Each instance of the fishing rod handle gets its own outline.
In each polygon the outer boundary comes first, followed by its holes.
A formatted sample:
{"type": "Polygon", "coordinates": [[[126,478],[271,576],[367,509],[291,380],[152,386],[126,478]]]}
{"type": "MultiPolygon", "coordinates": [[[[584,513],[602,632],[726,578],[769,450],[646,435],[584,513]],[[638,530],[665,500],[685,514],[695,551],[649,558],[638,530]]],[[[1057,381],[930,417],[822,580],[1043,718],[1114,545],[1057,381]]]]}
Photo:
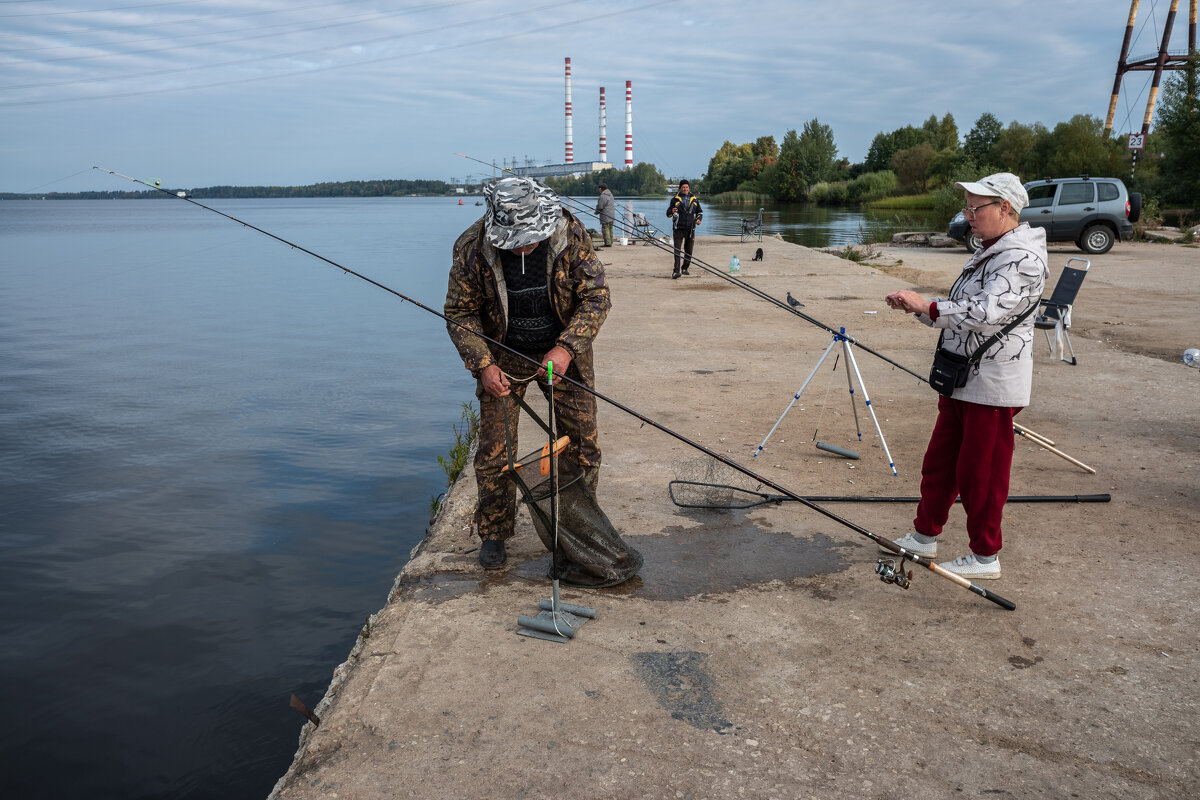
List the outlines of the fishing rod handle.
{"type": "Polygon", "coordinates": [[[1014,603],[996,594],[973,583],[966,578],[942,567],[931,561],[923,564],[931,571],[956,583],[981,597],[990,601],[1007,610],[1015,610],[1016,607],[1014,603]]]}

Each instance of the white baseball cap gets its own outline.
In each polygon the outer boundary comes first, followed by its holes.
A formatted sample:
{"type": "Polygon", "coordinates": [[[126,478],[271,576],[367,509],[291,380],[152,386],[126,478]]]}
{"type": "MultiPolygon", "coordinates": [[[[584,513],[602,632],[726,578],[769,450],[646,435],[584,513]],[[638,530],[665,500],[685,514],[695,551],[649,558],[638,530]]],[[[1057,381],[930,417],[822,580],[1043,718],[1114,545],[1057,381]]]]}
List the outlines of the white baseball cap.
{"type": "Polygon", "coordinates": [[[1013,209],[1019,212],[1030,204],[1028,194],[1021,181],[1015,174],[1005,172],[991,175],[984,178],[977,182],[957,182],[955,187],[973,195],[995,197],[1008,201],[1013,209]]]}

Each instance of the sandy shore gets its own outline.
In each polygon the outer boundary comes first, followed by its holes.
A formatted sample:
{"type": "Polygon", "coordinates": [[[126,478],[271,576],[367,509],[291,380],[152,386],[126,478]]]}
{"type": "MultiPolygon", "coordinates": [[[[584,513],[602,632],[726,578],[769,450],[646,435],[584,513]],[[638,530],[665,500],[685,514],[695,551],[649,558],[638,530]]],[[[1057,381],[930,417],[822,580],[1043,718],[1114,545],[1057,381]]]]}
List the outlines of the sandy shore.
{"type": "MultiPolygon", "coordinates": [[[[1011,504],[1006,508],[1002,579],[987,586],[1017,604],[1008,612],[923,569],[907,592],[877,579],[875,544],[847,526],[795,503],[724,512],[681,510],[666,495],[669,480],[708,474],[712,458],[609,405],[601,407],[602,508],[647,559],[641,576],[614,590],[564,592],[564,599],[600,611],[568,645],[516,636],[516,619],[549,595],[548,558],[523,512],[504,572],[482,574],[468,524],[476,487],[467,474],[317,708],[322,725],[305,725],[296,761],[273,792],[278,798],[840,797],[955,796],[1174,798],[1193,795],[1200,775],[1196,597],[1200,520],[1200,373],[1178,361],[1184,348],[1200,346],[1200,250],[1179,245],[1122,244],[1093,260],[1070,330],[1080,364],[1062,364],[1039,340],[1032,403],[1017,419],[1098,472],[1093,475],[1019,438],[1011,482],[1013,495],[1112,493],[1110,504],[1011,504]]],[[[920,460],[934,420],[936,394],[913,377],[858,348],[860,443],[842,362],[829,358],[758,459],[750,457],[833,339],[828,332],[704,271],[672,282],[669,254],[639,245],[603,250],[615,302],[596,347],[600,391],[800,495],[917,495],[920,460]],[[865,387],[900,476],[893,477],[861,397],[865,387]],[[862,453],[852,462],[814,448],[813,438],[862,453]]],[[[945,292],[967,256],[962,250],[885,248],[866,265],[768,238],[763,262],[750,261],[755,245],[715,236],[699,240],[696,256],[721,269],[739,254],[743,280],[774,297],[795,296],[809,315],[921,374],[926,373],[937,334],[885,305],[885,293],[907,286],[930,296],[945,292]]],[[[824,507],[881,536],[902,536],[914,515],[910,504],[839,502],[824,507]]],[[[942,559],[967,552],[960,509],[942,537],[942,559]]],[[[1052,280],[1078,250],[1051,247],[1052,280]]],[[[715,475],[741,482],[744,477],[722,466],[715,475]]]]}

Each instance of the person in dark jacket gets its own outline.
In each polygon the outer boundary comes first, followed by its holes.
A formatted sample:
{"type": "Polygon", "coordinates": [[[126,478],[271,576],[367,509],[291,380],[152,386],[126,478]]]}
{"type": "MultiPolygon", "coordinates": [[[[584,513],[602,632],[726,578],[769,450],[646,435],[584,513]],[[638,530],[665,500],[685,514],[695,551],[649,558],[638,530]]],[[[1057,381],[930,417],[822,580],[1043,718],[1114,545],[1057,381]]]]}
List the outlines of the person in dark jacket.
{"type": "Polygon", "coordinates": [[[601,456],[598,444],[595,395],[560,380],[563,374],[591,388],[595,383],[592,346],[611,304],[603,266],[595,254],[586,227],[565,209],[554,192],[531,178],[507,177],[485,187],[486,211],[454,244],[445,308],[449,334],[469,372],[477,379],[476,394],[480,403],[480,428],[474,467],[480,497],[474,520],[481,543],[479,561],[485,569],[499,569],[506,561],[505,541],[513,536],[516,512],[515,488],[501,472],[506,463],[505,419],[515,435],[520,406],[502,399],[512,394],[522,398],[529,382],[535,380],[545,395],[551,390],[546,385],[547,361],[553,361],[555,414],[560,432],[571,440],[562,457],[579,466],[585,486],[596,494],[601,456]],[[541,369],[502,348],[496,347],[473,333],[477,332],[510,347],[541,365],[541,369]]]}
{"type": "Polygon", "coordinates": [[[613,227],[615,220],[615,199],[604,182],[599,185],[600,192],[595,210],[596,215],[601,225],[604,247],[613,247],[613,227]]]}
{"type": "Polygon", "coordinates": [[[674,263],[672,278],[676,279],[683,275],[688,275],[694,246],[695,228],[700,225],[703,213],[699,202],[690,192],[690,183],[685,179],[679,182],[678,192],[672,199],[666,213],[673,221],[674,263]]]}

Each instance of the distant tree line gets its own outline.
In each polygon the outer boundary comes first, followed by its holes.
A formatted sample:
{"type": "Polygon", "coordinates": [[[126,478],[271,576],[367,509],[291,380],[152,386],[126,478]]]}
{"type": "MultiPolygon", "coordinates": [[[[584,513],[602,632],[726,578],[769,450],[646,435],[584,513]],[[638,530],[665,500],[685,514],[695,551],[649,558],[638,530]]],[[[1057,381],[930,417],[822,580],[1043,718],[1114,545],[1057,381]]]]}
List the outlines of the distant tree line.
{"type": "Polygon", "coordinates": [[[598,172],[584,174],[576,178],[545,178],[546,184],[560,194],[571,196],[583,196],[599,194],[599,183],[606,183],[610,191],[616,196],[644,196],[665,194],[667,184],[666,177],[652,164],[641,161],[628,170],[616,167],[598,172]]]}
{"type": "Polygon", "coordinates": [[[326,182],[304,186],[282,187],[258,186],[243,187],[233,186],[218,186],[192,190],[190,194],[197,198],[259,198],[338,197],[377,197],[423,195],[441,196],[451,194],[454,190],[447,182],[440,180],[411,180],[389,179],[383,180],[326,182]]]}
{"type": "Polygon", "coordinates": [[[953,115],[932,116],[919,126],[909,125],[875,135],[863,162],[853,164],[838,155],[832,129],[815,119],[787,132],[778,147],[773,136],[761,136],[752,143],[735,144],[726,140],[712,157],[698,189],[711,198],[757,202],[765,197],[780,202],[856,203],[896,195],[931,195],[929,204],[941,210],[960,206],[962,194],[953,189],[953,183],[1000,171],[1014,172],[1025,180],[1085,174],[1118,177],[1162,206],[1200,208],[1200,106],[1197,102],[1200,57],[1194,54],[1186,66],[1165,78],[1158,102],[1155,127],[1148,137],[1145,151],[1133,165],[1124,134],[1105,134],[1100,119],[1080,114],[1051,128],[1041,123],[1002,122],[990,113],[982,114],[962,140],[953,115]]]}
{"type": "MultiPolygon", "coordinates": [[[[214,186],[186,190],[189,196],[200,199],[339,197],[440,196],[453,194],[453,187],[444,180],[413,180],[391,179],[386,180],[328,182],[302,186],[214,186]]],[[[168,195],[161,191],[147,189],[136,191],[93,191],[73,193],[44,193],[26,194],[0,193],[0,199],[23,199],[44,197],[51,199],[166,199],[168,195]]],[[[162,188],[171,194],[184,189],[162,188]]]]}

